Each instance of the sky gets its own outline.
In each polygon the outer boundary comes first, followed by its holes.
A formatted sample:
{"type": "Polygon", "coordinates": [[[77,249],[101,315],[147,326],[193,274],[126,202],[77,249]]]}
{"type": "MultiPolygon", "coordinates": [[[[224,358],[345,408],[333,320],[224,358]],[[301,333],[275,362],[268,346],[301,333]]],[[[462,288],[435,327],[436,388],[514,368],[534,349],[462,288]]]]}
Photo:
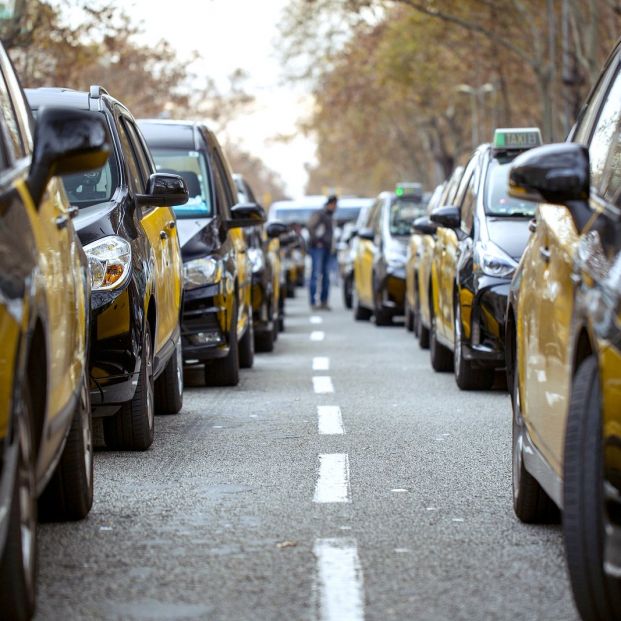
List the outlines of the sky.
{"type": "Polygon", "coordinates": [[[261,158],[265,164],[280,174],[291,196],[302,195],[307,178],[304,165],[313,161],[316,146],[311,140],[301,135],[296,126],[298,119],[308,114],[312,106],[312,99],[302,85],[284,84],[283,69],[277,56],[278,23],[288,0],[183,0],[162,4],[165,8],[159,9],[160,3],[152,0],[125,0],[123,6],[136,21],[143,23],[148,38],[168,40],[182,57],[189,56],[193,50],[198,51],[204,60],[193,68],[194,72],[202,71],[225,88],[227,76],[240,67],[249,75],[244,89],[257,99],[253,109],[231,125],[226,134],[242,148],[261,158]],[[293,135],[294,139],[284,144],[273,139],[279,135],[293,135]]]}

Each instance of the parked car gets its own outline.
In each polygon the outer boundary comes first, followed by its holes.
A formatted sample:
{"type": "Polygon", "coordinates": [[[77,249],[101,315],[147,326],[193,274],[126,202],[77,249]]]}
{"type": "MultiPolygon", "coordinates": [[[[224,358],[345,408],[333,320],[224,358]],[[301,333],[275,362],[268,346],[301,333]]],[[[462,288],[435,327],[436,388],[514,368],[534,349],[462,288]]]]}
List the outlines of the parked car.
{"type": "Polygon", "coordinates": [[[145,450],[154,442],[154,413],[173,414],[182,408],[183,382],[179,320],[182,292],[181,257],[173,206],[187,203],[188,195],[184,181],[177,175],[156,173],[151,155],[130,111],[101,87],[94,85],[87,93],[59,88],[28,89],[27,96],[34,113],[49,105],[61,106],[69,110],[89,110],[99,115],[109,128],[114,150],[105,167],[89,173],[65,176],[63,180],[71,203],[77,208],[76,227],[88,258],[92,277],[92,333],[90,358],[91,396],[94,417],[103,417],[104,436],[107,447],[114,449],[145,450]]]}
{"type": "Polygon", "coordinates": [[[406,244],[414,220],[424,214],[425,210],[421,191],[406,195],[398,186],[395,192],[382,192],[375,202],[364,225],[357,233],[359,240],[354,261],[354,280],[353,297],[354,317],[358,320],[367,320],[374,315],[377,326],[392,324],[394,316],[404,315],[406,244]]]}
{"type": "Polygon", "coordinates": [[[140,120],[139,125],[153,154],[159,172],[176,172],[186,180],[190,197],[189,201],[175,210],[183,260],[184,280],[184,296],[182,320],[183,357],[185,364],[205,364],[205,382],[210,385],[238,385],[239,369],[253,366],[254,350],[251,298],[252,271],[243,229],[265,222],[265,213],[259,205],[240,203],[229,165],[214,133],[201,123],[185,121],[140,120]]]}
{"type": "Polygon", "coordinates": [[[438,227],[432,262],[433,315],[430,352],[432,366],[437,371],[454,370],[456,383],[463,390],[492,388],[495,378],[495,370],[505,368],[504,322],[509,285],[529,237],[529,222],[535,213],[533,204],[508,196],[507,181],[511,162],[521,153],[542,143],[539,128],[506,128],[495,130],[493,143],[479,146],[467,164],[453,205],[438,206],[429,217],[438,227]]]}
{"type": "Polygon", "coordinates": [[[514,160],[509,177],[509,192],[518,199],[532,201],[536,206],[531,237],[512,281],[506,322],[507,368],[513,408],[512,478],[514,511],[520,520],[530,523],[554,520],[561,508],[567,566],[577,608],[585,621],[611,621],[621,618],[621,401],[621,327],[619,321],[621,285],[621,222],[619,215],[621,188],[621,46],[617,45],[583,108],[569,142],[535,148],[514,160]]]}
{"type": "MultiPolygon", "coordinates": [[[[278,222],[273,222],[266,226],[258,225],[245,229],[248,251],[252,272],[252,315],[255,344],[255,350],[262,352],[269,352],[273,350],[275,341],[278,336],[280,320],[280,300],[281,265],[279,236],[287,231],[287,226],[278,222]]],[[[241,175],[234,173],[233,178],[238,191],[238,198],[241,203],[258,203],[251,187],[241,175]]]]}
{"type": "Polygon", "coordinates": [[[27,620],[34,614],[37,555],[37,504],[40,519],[73,520],[87,516],[93,502],[93,452],[87,367],[90,278],[87,261],[72,224],[78,211],[70,206],[58,174],[70,174],[102,167],[109,155],[109,142],[103,119],[91,112],[50,107],[42,111],[32,138],[33,120],[16,76],[4,49],[0,44],[0,126],[0,262],[3,271],[0,281],[0,339],[3,345],[0,360],[0,609],[3,620],[27,620]]]}

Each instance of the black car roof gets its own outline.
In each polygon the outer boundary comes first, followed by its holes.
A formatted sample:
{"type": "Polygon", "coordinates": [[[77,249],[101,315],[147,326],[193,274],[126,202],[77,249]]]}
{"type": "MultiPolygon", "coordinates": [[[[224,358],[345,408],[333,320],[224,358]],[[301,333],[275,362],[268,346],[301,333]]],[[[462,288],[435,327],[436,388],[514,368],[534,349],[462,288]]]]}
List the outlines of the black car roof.
{"type": "Polygon", "coordinates": [[[208,131],[200,124],[188,121],[180,121],[140,119],[137,122],[146,140],[151,148],[158,148],[185,149],[192,150],[197,148],[198,144],[199,127],[204,130],[204,134],[208,136],[208,131]]]}
{"type": "Polygon", "coordinates": [[[89,93],[66,88],[44,87],[40,88],[27,88],[25,91],[30,107],[35,110],[44,106],[56,106],[69,107],[86,110],[89,110],[89,93]]]}

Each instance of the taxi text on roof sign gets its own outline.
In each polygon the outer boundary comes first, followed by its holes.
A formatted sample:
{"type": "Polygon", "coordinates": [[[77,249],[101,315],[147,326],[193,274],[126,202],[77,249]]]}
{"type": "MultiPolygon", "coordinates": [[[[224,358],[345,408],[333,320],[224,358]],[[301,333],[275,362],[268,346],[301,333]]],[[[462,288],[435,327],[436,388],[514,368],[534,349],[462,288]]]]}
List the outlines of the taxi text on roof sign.
{"type": "Polygon", "coordinates": [[[515,150],[528,149],[542,145],[541,131],[536,127],[530,128],[500,128],[495,130],[493,145],[494,149],[501,150],[515,150]]]}
{"type": "Polygon", "coordinates": [[[414,182],[402,182],[397,185],[395,191],[395,196],[401,197],[407,195],[422,195],[422,184],[414,182]]]}

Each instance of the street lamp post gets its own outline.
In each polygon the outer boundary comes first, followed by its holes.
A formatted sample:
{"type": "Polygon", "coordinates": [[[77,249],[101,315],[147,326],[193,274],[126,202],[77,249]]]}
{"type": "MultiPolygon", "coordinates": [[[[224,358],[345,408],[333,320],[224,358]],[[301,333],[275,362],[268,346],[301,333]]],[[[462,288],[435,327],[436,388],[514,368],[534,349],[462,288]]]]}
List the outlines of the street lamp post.
{"type": "Polygon", "coordinates": [[[472,145],[473,149],[477,147],[479,143],[479,106],[483,95],[495,92],[495,86],[491,83],[486,83],[479,87],[473,87],[467,84],[461,84],[456,87],[457,92],[471,96],[472,135],[472,145]]]}

